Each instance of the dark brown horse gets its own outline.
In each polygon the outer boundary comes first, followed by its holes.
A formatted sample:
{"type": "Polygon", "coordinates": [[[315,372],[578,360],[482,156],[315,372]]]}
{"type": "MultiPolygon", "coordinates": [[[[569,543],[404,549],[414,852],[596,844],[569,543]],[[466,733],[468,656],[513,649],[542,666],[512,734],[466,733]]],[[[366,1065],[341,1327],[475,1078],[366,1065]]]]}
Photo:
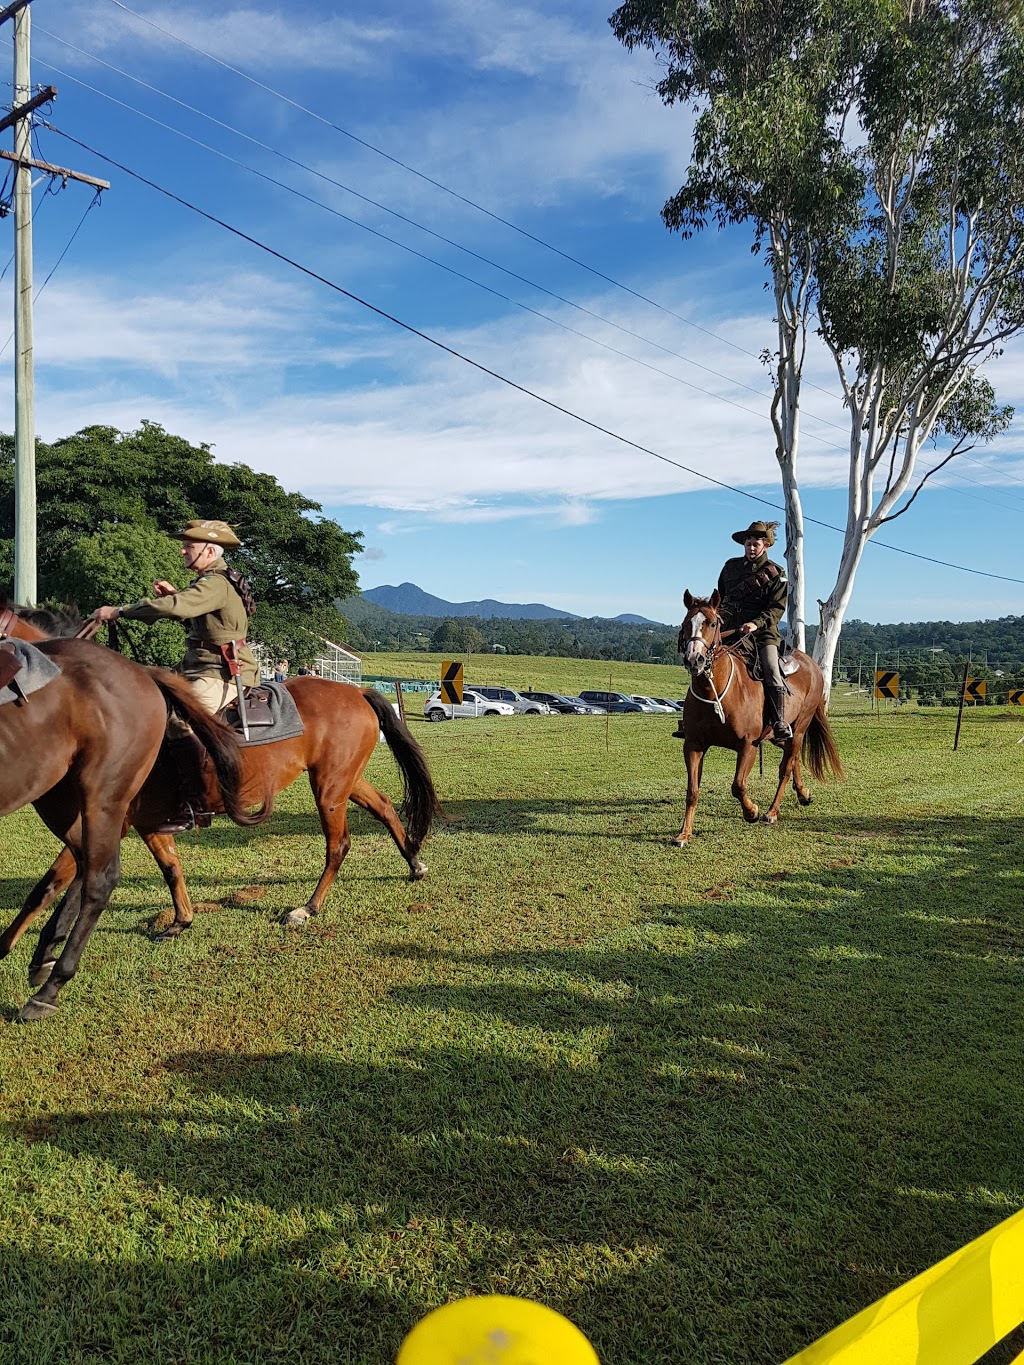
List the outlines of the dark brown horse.
{"type": "MultiPolygon", "coordinates": [[[[683,595],[687,613],[679,633],[679,649],[692,678],[684,707],[684,756],[688,773],[684,824],[672,843],[683,847],[690,841],[706,750],[716,746],[734,750],[738,756],[731,792],[740,801],[746,821],[755,822],[760,812],[747,793],[747,781],[762,739],[771,732],[764,722],[764,692],[761,683],[751,678],[738,647],[723,644],[718,591],[709,598],[694,598],[687,590],[683,595]]],[[[794,652],[800,668],[786,679],[791,692],[784,705],[794,736],[784,744],[776,794],[763,819],[770,824],[776,824],[784,793],[791,777],[799,802],[806,806],[812,798],[802,781],[801,757],[805,758],[813,776],[820,781],[830,775],[842,779],[843,769],[827,722],[822,672],[814,660],[803,652],[794,652]]]]}
{"type": "MultiPolygon", "coordinates": [[[[325,868],[309,900],[285,916],[284,923],[297,927],[319,912],[350,847],[347,806],[350,799],[384,824],[409,867],[411,881],[424,877],[427,870],[418,853],[440,806],[422,750],[381,693],[312,677],[297,677],[286,684],[298,708],[305,729],[299,737],[241,748],[242,776],[240,789],[243,802],[271,806],[276,795],[307,771],[326,843],[325,868]],[[405,829],[390,800],[362,776],[382,733],[403,776],[405,829]]],[[[160,936],[175,937],[192,924],[193,909],[173,835],[156,832],[178,804],[174,768],[161,758],[129,807],[126,827],[134,826],[157,861],[173,898],[174,920],[160,936]]],[[[74,878],[74,860],[65,849],[41,883],[10,927],[0,936],[0,956],[9,951],[28,925],[74,878]]],[[[207,772],[206,809],[221,812],[225,807],[216,772],[207,772]]],[[[74,619],[59,628],[72,629],[74,619]]]]}
{"type": "MultiPolygon", "coordinates": [[[[19,1012],[23,1021],[39,1020],[55,1012],[60,988],[74,975],[87,941],[120,876],[119,850],[129,807],[150,772],[162,745],[169,709],[191,725],[209,751],[231,816],[244,825],[259,822],[264,812],[248,815],[239,797],[239,749],[234,733],[197,705],[187,682],[166,670],[149,670],[83,640],[42,640],[37,647],[61,672],[26,698],[0,704],[0,816],[31,803],[50,830],[65,843],[67,874],[54,878],[53,870],[35,887],[27,903],[37,913],[68,888],[70,892],[44,929],[30,967],[29,984],[39,988],[19,1012]],[[66,939],[58,958],[55,948],[66,939]]],[[[0,621],[0,634],[23,634],[17,623],[0,621]]],[[[0,941],[0,957],[13,945],[0,941]]]]}

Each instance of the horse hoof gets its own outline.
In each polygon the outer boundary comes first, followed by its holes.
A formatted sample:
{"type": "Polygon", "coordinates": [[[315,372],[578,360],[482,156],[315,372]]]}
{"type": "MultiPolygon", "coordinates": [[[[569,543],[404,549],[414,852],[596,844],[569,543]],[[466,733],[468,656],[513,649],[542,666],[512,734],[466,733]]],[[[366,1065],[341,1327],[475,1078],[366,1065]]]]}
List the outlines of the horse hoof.
{"type": "Polygon", "coordinates": [[[55,964],[54,960],[49,960],[32,969],[29,974],[28,982],[31,987],[36,988],[43,986],[48,980],[55,964]]]}
{"type": "Polygon", "coordinates": [[[289,912],[283,918],[281,922],[284,927],[293,928],[301,928],[311,916],[311,912],[306,907],[300,907],[289,912]]]}
{"type": "Polygon", "coordinates": [[[801,805],[804,806],[810,805],[814,797],[809,793],[804,795],[798,794],[798,800],[801,805]]]}
{"type": "Polygon", "coordinates": [[[681,849],[687,846],[689,842],[689,838],[685,838],[678,836],[670,840],[669,846],[681,849]]]}
{"type": "Polygon", "coordinates": [[[17,1017],[18,1021],[22,1023],[38,1022],[49,1017],[56,1012],[57,1004],[41,1001],[36,997],[32,997],[24,1004],[17,1017]]]}
{"type": "Polygon", "coordinates": [[[766,814],[764,817],[764,823],[770,826],[774,826],[778,823],[778,818],[776,815],[766,814]]]}
{"type": "Polygon", "coordinates": [[[750,811],[744,811],[744,817],[747,822],[752,823],[756,822],[759,817],[759,809],[755,804],[750,811]]]}
{"type": "Polygon", "coordinates": [[[191,923],[187,923],[179,924],[173,923],[159,932],[155,933],[152,937],[152,942],[165,942],[174,940],[191,928],[191,923]]]}
{"type": "Polygon", "coordinates": [[[428,869],[426,864],[417,859],[415,863],[411,865],[409,879],[412,882],[424,879],[428,873],[428,869]]]}

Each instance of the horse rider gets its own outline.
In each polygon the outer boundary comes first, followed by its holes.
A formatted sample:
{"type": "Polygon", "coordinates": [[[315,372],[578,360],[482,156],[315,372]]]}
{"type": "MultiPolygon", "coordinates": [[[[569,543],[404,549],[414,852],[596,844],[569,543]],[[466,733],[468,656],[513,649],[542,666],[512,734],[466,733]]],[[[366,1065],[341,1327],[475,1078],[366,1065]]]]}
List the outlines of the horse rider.
{"type": "MultiPolygon", "coordinates": [[[[254,686],[260,682],[259,666],[246,640],[249,618],[256,606],[247,580],[224,561],[223,550],[242,544],[232,528],[224,521],[212,519],[191,520],[173,538],[182,541],[181,554],[185,565],[196,577],[182,590],[165,579],[154,582],[152,596],[124,606],[103,605],[94,611],[93,618],[103,623],[132,619],[148,623],[172,619],[187,624],[186,650],[180,669],[193,686],[201,705],[214,714],[238,699],[233,664],[243,685],[254,686]]],[[[190,731],[173,735],[170,745],[184,796],[182,809],[160,829],[164,832],[180,832],[209,822],[210,813],[200,809],[205,786],[202,773],[203,749],[190,731]]]]}
{"type": "MultiPolygon", "coordinates": [[[[770,560],[766,551],[774,545],[777,522],[754,521],[748,528],[732,533],[732,540],[743,546],[743,556],[728,559],[722,568],[717,585],[721,600],[719,616],[723,633],[731,631],[740,637],[753,636],[759,660],[767,707],[772,723],[772,741],[782,743],[792,738],[792,727],[785,721],[784,708],[787,689],[779,669],[780,621],[786,610],[788,587],[783,567],[770,560]]],[[[676,734],[682,736],[683,726],[681,719],[676,734]]]]}

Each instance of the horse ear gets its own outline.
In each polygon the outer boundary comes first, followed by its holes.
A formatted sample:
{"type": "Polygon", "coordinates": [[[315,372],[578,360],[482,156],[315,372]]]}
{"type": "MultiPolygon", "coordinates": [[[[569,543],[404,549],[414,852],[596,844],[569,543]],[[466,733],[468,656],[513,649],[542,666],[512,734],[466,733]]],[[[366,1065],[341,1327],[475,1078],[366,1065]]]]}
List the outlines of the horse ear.
{"type": "Polygon", "coordinates": [[[721,596],[717,588],[713,592],[710,599],[710,604],[715,610],[719,607],[721,600],[721,596]]]}
{"type": "Polygon", "coordinates": [[[693,606],[693,599],[690,592],[687,588],[684,592],[683,597],[684,605],[688,611],[693,606]]]}

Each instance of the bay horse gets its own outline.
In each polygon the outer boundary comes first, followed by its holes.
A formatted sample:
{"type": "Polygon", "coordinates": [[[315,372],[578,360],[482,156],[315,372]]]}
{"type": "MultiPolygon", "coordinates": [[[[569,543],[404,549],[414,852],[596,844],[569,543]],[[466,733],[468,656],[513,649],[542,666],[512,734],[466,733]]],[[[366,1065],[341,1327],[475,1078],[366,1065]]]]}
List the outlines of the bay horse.
{"type": "MultiPolygon", "coordinates": [[[[678,648],[691,675],[691,684],[684,703],[684,756],[687,773],[686,811],[682,828],[672,843],[683,848],[691,838],[706,750],[716,746],[734,750],[738,756],[732,790],[748,823],[758,820],[759,808],[747,795],[747,782],[761,741],[771,732],[764,722],[764,693],[762,684],[751,677],[737,646],[723,644],[719,610],[721,599],[717,590],[708,598],[694,598],[687,589],[683,598],[687,611],[679,633],[678,648]]],[[[801,769],[802,756],[816,779],[843,778],[842,764],[827,721],[822,673],[815,660],[801,651],[793,652],[800,668],[786,678],[791,692],[785,703],[786,719],[792,727],[792,738],[784,743],[777,791],[763,818],[770,825],[777,823],[783,796],[791,777],[800,804],[810,804],[812,797],[803,784],[801,769]]]]}
{"type": "MultiPolygon", "coordinates": [[[[192,726],[209,752],[230,815],[240,824],[258,824],[265,812],[247,813],[240,795],[239,747],[233,731],[198,706],[187,681],[165,670],[150,670],[81,639],[41,640],[36,646],[61,672],[26,697],[0,704],[0,817],[31,803],[49,829],[65,844],[66,874],[54,879],[52,868],[25,902],[38,912],[53,902],[66,887],[71,891],[43,930],[29,970],[29,985],[39,988],[19,1011],[22,1022],[40,1020],[55,1013],[59,991],[74,975],[88,940],[120,877],[119,849],[130,805],[152,769],[163,741],[169,709],[192,726]],[[55,947],[67,939],[59,958],[55,947]]],[[[0,616],[0,635],[27,634],[6,612],[0,616]]],[[[13,942],[0,943],[0,956],[7,955],[13,942]]],[[[6,665],[14,662],[9,650],[2,650],[6,665]]]]}
{"type": "MultiPolygon", "coordinates": [[[[272,809],[276,796],[307,771],[326,844],[325,869],[307,902],[285,914],[283,923],[296,928],[320,911],[350,847],[347,806],[349,799],[370,813],[385,826],[409,867],[409,881],[425,878],[428,869],[418,855],[440,807],[424,753],[385,697],[373,690],[308,676],[289,679],[285,685],[296,703],[304,728],[300,736],[240,748],[242,801],[272,809]],[[363,775],[382,733],[403,777],[405,828],[389,798],[371,785],[363,775]]],[[[159,865],[172,897],[175,918],[158,936],[173,939],[192,925],[194,911],[173,835],[158,832],[177,806],[174,764],[159,760],[130,804],[124,830],[133,825],[159,865]]],[[[0,936],[0,957],[10,950],[26,928],[73,880],[75,858],[65,848],[12,924],[0,936]]],[[[206,770],[205,809],[215,812],[226,810],[217,772],[206,770]]],[[[46,628],[70,630],[77,624],[74,616],[52,617],[47,626],[22,625],[44,636],[46,628]]]]}

